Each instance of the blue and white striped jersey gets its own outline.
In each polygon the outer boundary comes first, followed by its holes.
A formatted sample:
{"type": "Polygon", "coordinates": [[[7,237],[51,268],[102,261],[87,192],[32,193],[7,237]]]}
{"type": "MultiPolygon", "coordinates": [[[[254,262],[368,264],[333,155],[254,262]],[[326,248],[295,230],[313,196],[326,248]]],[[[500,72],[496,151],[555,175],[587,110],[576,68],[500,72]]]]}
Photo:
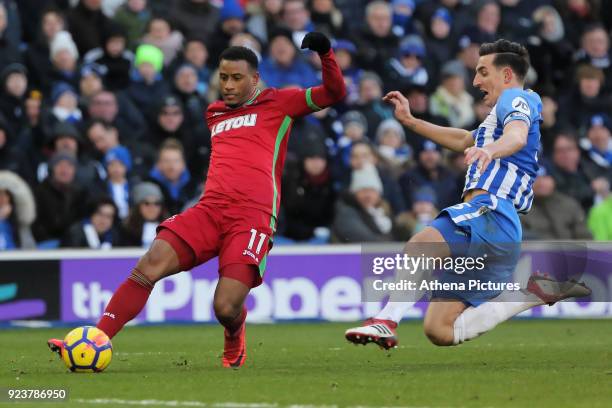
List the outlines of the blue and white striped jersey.
{"type": "Polygon", "coordinates": [[[538,168],[538,152],[542,103],[538,94],[530,90],[525,90],[518,88],[511,88],[502,92],[497,103],[477,130],[472,132],[476,147],[482,147],[494,142],[502,136],[504,126],[511,121],[520,120],[528,124],[529,128],[526,147],[510,156],[493,160],[482,173],[477,168],[477,163],[473,163],[468,169],[463,193],[476,188],[485,190],[498,197],[513,201],[514,205],[518,212],[526,213],[530,210],[533,199],[532,185],[535,179],[538,168]]]}

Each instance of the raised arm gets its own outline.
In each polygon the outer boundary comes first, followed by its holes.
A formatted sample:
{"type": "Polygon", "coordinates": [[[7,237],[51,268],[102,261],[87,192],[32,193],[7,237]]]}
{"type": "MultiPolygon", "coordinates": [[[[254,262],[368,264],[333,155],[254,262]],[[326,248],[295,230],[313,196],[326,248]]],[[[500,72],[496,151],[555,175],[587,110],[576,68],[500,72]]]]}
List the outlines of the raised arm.
{"type": "Polygon", "coordinates": [[[320,108],[324,108],[338,102],[344,98],[346,94],[346,88],[343,75],[338,65],[329,40],[324,34],[316,32],[306,34],[301,46],[302,49],[307,48],[318,53],[321,59],[322,65],[322,74],[323,84],[312,88],[312,102],[320,108]]]}
{"type": "Polygon", "coordinates": [[[322,85],[304,89],[281,90],[280,92],[282,107],[289,116],[294,117],[302,116],[328,107],[342,100],[346,94],[346,88],[343,75],[337,63],[329,40],[324,34],[316,32],[311,32],[306,35],[301,46],[302,49],[309,49],[318,53],[322,63],[322,77],[323,81],[322,85]]]}
{"type": "Polygon", "coordinates": [[[409,129],[434,142],[453,151],[462,152],[468,147],[473,146],[474,142],[471,132],[462,129],[438,126],[434,124],[414,117],[411,112],[407,98],[398,91],[392,91],[383,97],[383,101],[394,105],[394,114],[397,120],[409,129]]]}

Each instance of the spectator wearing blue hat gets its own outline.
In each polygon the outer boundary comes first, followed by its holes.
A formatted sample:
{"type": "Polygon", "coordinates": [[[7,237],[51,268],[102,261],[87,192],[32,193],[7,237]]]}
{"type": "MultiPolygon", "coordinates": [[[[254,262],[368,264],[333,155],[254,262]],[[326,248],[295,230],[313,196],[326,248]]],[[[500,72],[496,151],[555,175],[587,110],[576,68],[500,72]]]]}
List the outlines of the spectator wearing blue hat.
{"type": "Polygon", "coordinates": [[[429,186],[424,186],[417,189],[414,195],[412,204],[410,210],[398,216],[397,223],[403,226],[408,233],[409,234],[401,240],[407,240],[413,235],[425,229],[435,218],[438,212],[436,207],[437,197],[436,191],[429,186]]]}
{"type": "Polygon", "coordinates": [[[404,89],[412,85],[427,86],[429,79],[429,75],[424,65],[424,61],[426,54],[425,46],[421,38],[417,36],[410,36],[401,43],[398,56],[388,61],[386,65],[384,79],[386,91],[397,89],[404,89]]]}
{"type": "Polygon", "coordinates": [[[332,42],[332,47],[333,47],[337,62],[343,74],[345,81],[347,91],[347,95],[342,103],[350,106],[356,103],[359,98],[359,78],[364,71],[356,65],[354,60],[357,50],[355,44],[349,40],[339,39],[332,42]]]}
{"type": "Polygon", "coordinates": [[[77,126],[82,122],[83,116],[81,111],[78,106],[78,95],[75,89],[70,84],[62,82],[59,82],[54,85],[51,92],[51,123],[62,122],[67,122],[77,126]]]}
{"type": "Polygon", "coordinates": [[[399,177],[399,182],[403,195],[405,201],[410,208],[414,204],[416,192],[423,187],[428,187],[437,192],[434,204],[436,208],[444,208],[452,204],[460,194],[457,187],[456,176],[442,161],[441,147],[429,140],[423,140],[420,149],[415,153],[417,163],[415,167],[407,171],[399,177]]]}
{"type": "Polygon", "coordinates": [[[469,25],[473,24],[474,18],[474,13],[472,9],[472,5],[468,2],[457,0],[430,0],[426,1],[418,1],[415,13],[415,17],[420,23],[422,27],[427,27],[431,22],[432,17],[438,9],[443,7],[449,11],[452,19],[452,29],[451,38],[456,38],[469,25]]]}
{"type": "Polygon", "coordinates": [[[415,11],[416,5],[414,0],[392,0],[391,4],[393,12],[393,25],[392,30],[395,35],[401,38],[407,35],[416,33],[417,31],[414,25],[413,15],[415,11]]]}
{"type": "Polygon", "coordinates": [[[96,64],[86,64],[81,67],[80,73],[79,90],[79,105],[83,111],[86,111],[91,97],[104,89],[104,87],[102,79],[105,72],[105,68],[96,64]]]}
{"type": "Polygon", "coordinates": [[[428,25],[427,25],[425,42],[427,53],[427,58],[431,82],[438,83],[438,78],[439,68],[446,62],[452,59],[455,47],[451,39],[453,18],[449,10],[444,7],[438,7],[432,15],[428,25]]]}
{"type": "Polygon", "coordinates": [[[107,191],[109,195],[113,200],[118,210],[118,215],[120,219],[124,219],[129,214],[130,191],[132,183],[128,182],[128,174],[131,170],[132,166],[132,160],[131,155],[128,149],[122,146],[117,146],[108,151],[103,159],[107,174],[107,191]]]}
{"type": "Polygon", "coordinates": [[[210,59],[213,61],[218,61],[219,57],[223,50],[227,48],[231,39],[234,35],[245,31],[245,13],[241,6],[237,0],[224,0],[220,13],[220,19],[217,25],[214,36],[207,43],[210,53],[210,59]]]}

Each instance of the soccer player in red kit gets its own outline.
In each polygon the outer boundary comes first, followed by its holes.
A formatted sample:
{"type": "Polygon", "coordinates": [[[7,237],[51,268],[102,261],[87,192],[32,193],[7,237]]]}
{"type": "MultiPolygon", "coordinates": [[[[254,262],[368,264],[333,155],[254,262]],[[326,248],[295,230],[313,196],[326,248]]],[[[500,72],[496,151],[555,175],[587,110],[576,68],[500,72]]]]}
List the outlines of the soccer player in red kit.
{"type": "MultiPolygon", "coordinates": [[[[155,283],[166,276],[191,269],[215,257],[219,257],[219,279],[214,296],[214,309],[217,319],[225,328],[225,340],[222,361],[224,367],[241,367],[246,359],[245,327],[246,309],[244,304],[249,291],[262,283],[267,254],[271,246],[276,224],[280,200],[280,184],[290,130],[294,119],[311,113],[340,101],[346,93],[343,77],[327,37],[319,32],[306,34],[301,47],[317,52],[322,60],[323,85],[305,89],[274,89],[258,90],[258,59],[252,51],[243,47],[229,47],[220,56],[219,75],[222,100],[209,105],[206,118],[212,139],[212,152],[204,194],[195,206],[164,221],[158,228],[158,234],[147,253],[140,259],[131,274],[115,292],[97,326],[111,338],[143,309],[155,283]]],[[[61,352],[62,340],[52,339],[48,342],[52,351],[61,352]]]]}

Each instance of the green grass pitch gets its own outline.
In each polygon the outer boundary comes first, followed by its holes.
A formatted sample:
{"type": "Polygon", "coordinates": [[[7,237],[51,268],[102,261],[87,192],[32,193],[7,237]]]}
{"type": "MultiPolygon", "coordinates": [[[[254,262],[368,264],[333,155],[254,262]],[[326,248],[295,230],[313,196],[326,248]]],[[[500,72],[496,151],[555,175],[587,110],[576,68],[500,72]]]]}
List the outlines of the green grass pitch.
{"type": "Polygon", "coordinates": [[[210,325],[128,327],[114,339],[114,361],[102,374],[74,374],[68,372],[60,361],[47,350],[45,343],[50,336],[64,336],[66,329],[32,329],[0,330],[0,386],[19,387],[68,387],[70,400],[61,404],[8,403],[0,405],[17,407],[36,406],[48,407],[175,406],[234,408],[311,407],[328,406],[406,407],[612,407],[612,322],[606,320],[524,321],[507,322],[480,338],[458,347],[438,348],[429,344],[422,333],[420,322],[406,322],[399,327],[400,347],[387,353],[374,346],[355,346],[344,341],[343,332],[351,324],[287,324],[247,326],[249,352],[246,366],[239,370],[221,369],[222,328],[210,325]]]}

